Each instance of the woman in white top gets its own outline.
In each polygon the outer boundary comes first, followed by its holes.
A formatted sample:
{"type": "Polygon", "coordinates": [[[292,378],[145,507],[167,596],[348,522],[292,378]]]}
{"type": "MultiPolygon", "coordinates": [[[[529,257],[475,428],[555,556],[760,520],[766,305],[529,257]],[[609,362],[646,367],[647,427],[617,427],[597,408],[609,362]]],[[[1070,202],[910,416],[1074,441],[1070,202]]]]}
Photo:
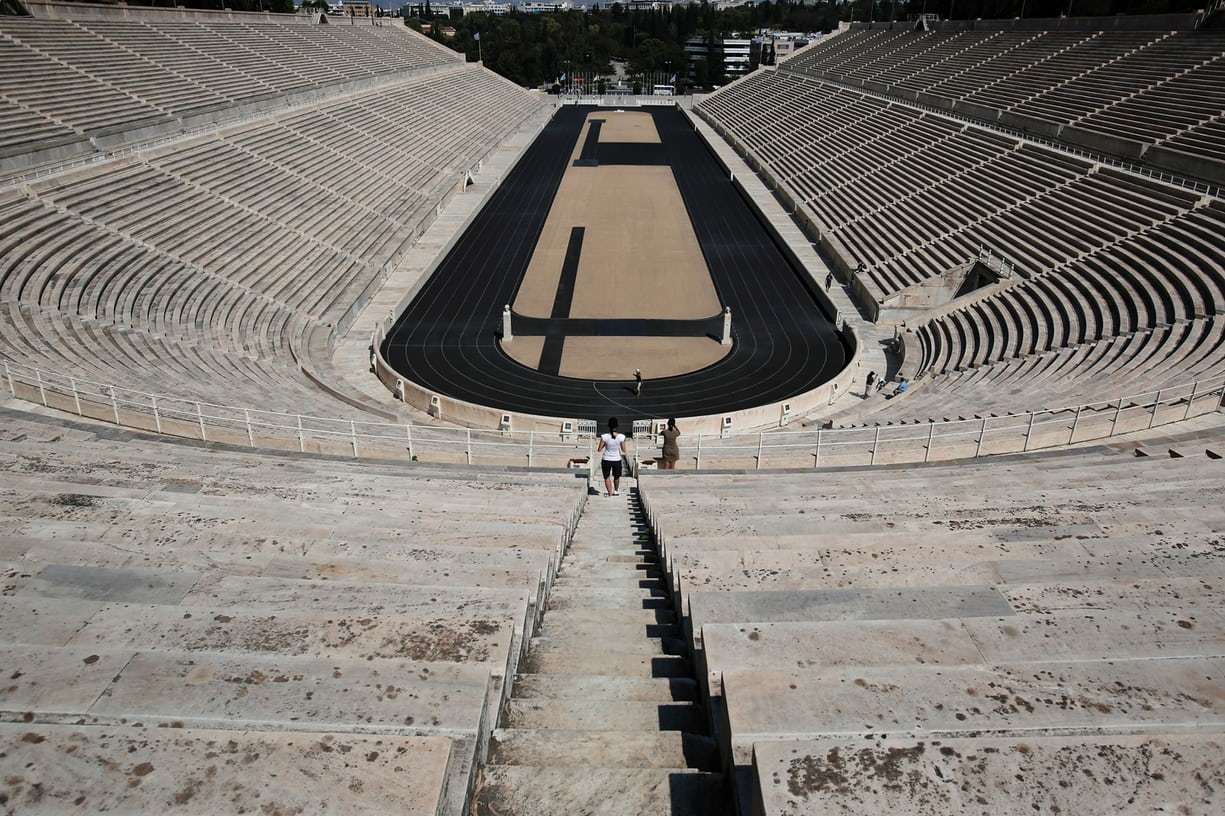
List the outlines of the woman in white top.
{"type": "Polygon", "coordinates": [[[626,439],[624,435],[617,432],[618,420],[613,417],[608,420],[608,431],[601,435],[597,451],[601,456],[601,468],[607,495],[611,497],[619,495],[619,484],[622,473],[622,463],[623,449],[626,439]]]}

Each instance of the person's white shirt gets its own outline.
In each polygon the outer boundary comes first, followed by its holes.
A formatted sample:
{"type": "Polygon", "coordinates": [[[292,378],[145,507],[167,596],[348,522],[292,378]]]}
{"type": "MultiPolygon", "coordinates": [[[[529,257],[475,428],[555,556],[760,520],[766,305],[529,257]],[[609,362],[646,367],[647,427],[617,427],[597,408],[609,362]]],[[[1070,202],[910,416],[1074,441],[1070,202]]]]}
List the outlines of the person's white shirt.
{"type": "Polygon", "coordinates": [[[604,444],[602,455],[603,461],[620,461],[622,457],[621,447],[627,437],[620,433],[613,434],[605,433],[600,437],[604,444]]]}

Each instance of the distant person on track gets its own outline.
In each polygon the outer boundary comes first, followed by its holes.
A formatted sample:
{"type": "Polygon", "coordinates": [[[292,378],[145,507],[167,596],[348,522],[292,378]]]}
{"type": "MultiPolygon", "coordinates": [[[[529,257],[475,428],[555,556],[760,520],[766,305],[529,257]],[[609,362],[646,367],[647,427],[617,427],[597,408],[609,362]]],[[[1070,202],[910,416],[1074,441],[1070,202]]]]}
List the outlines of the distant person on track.
{"type": "Polygon", "coordinates": [[[674,418],[669,418],[665,428],[662,432],[663,443],[660,467],[665,470],[674,470],[680,455],[678,441],[681,434],[674,418]]]}
{"type": "Polygon", "coordinates": [[[643,378],[640,369],[636,368],[634,372],[635,388],[635,397],[640,397],[642,389],[643,378]]]}
{"type": "Polygon", "coordinates": [[[828,291],[832,288],[833,276],[832,272],[828,272],[825,281],[825,289],[828,291]]]}
{"type": "Polygon", "coordinates": [[[614,416],[608,420],[608,431],[601,436],[597,451],[601,456],[601,468],[607,497],[619,496],[619,484],[622,473],[623,446],[626,440],[625,436],[617,432],[618,420],[614,416]]]}
{"type": "Polygon", "coordinates": [[[864,400],[868,398],[872,392],[873,386],[877,379],[876,371],[870,371],[867,375],[865,382],[864,400]]]}

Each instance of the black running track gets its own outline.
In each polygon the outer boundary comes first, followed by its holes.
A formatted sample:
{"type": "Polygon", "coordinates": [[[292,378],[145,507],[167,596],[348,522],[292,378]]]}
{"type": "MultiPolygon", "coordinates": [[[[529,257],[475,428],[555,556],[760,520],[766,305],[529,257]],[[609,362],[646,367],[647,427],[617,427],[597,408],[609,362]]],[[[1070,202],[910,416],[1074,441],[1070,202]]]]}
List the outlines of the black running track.
{"type": "MultiPolygon", "coordinates": [[[[507,356],[499,346],[502,305],[513,302],[586,116],[596,108],[564,105],[537,138],[387,334],[381,350],[389,364],[405,378],[445,396],[515,412],[580,419],[681,417],[719,414],[785,400],[830,380],[846,365],[847,351],[842,339],[776,241],[774,234],[750,207],[681,112],[673,107],[642,108],[653,115],[662,145],[585,145],[584,162],[595,152],[602,164],[666,163],[671,166],[721,302],[733,310],[733,350],[720,361],[696,372],[645,381],[640,398],[633,396],[632,361],[626,360],[626,381],[573,379],[528,368],[507,356]]],[[[553,321],[555,330],[589,335],[690,333],[650,324],[683,322],[615,320],[605,321],[553,321]]],[[[558,303],[568,308],[570,292],[559,292],[552,317],[559,318],[558,303]]],[[[611,343],[607,353],[615,358],[619,351],[611,343]]],[[[515,317],[517,332],[527,319],[515,317]]],[[[713,327],[721,322],[695,321],[713,327]]]]}

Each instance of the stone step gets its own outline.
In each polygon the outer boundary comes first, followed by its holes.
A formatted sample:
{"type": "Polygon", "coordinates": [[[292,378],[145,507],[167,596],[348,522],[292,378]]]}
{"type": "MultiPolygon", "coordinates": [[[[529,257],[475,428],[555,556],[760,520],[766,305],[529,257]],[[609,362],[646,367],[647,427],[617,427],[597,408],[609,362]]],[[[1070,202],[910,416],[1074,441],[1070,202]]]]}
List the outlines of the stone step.
{"type": "Polygon", "coordinates": [[[686,650],[684,642],[676,639],[648,638],[643,630],[633,631],[619,634],[611,632],[594,640],[584,632],[573,632],[555,627],[548,636],[533,638],[529,648],[544,653],[551,653],[559,651],[570,651],[580,654],[587,651],[609,652],[652,656],[672,654],[684,654],[686,650]]]}
{"type": "Polygon", "coordinates": [[[648,540],[637,540],[629,533],[621,533],[614,542],[588,542],[572,541],[572,552],[576,554],[581,553],[587,556],[606,560],[611,557],[637,555],[651,544],[648,540]]]}
{"type": "Polygon", "coordinates": [[[683,701],[692,701],[697,699],[697,684],[692,678],[635,678],[595,675],[520,674],[515,677],[512,694],[515,699],[579,699],[591,701],[618,700],[632,700],[656,702],[683,701]]]}
{"type": "Polygon", "coordinates": [[[512,699],[507,702],[500,720],[501,727],[550,730],[611,731],[639,732],[678,731],[704,734],[707,730],[703,708],[692,702],[673,702],[661,703],[632,700],[601,700],[594,706],[590,700],[572,699],[539,699],[512,699]]]}
{"type": "Polygon", "coordinates": [[[555,639],[578,636],[591,639],[595,642],[622,642],[628,639],[661,638],[666,640],[682,638],[683,634],[680,626],[674,623],[640,622],[626,623],[622,622],[580,621],[563,619],[559,611],[556,616],[552,615],[547,616],[538,631],[540,636],[555,639]]]}
{"type": "Polygon", "coordinates": [[[637,576],[626,576],[615,579],[602,579],[597,576],[591,576],[584,574],[573,574],[569,576],[559,576],[553,585],[555,590],[566,590],[583,592],[591,590],[608,590],[610,586],[615,587],[629,597],[665,596],[667,584],[661,577],[637,576]]]}
{"type": "MultiPolygon", "coordinates": [[[[652,605],[658,608],[630,608],[565,606],[555,607],[550,603],[548,613],[545,618],[545,623],[557,626],[609,623],[618,625],[623,624],[649,625],[654,624],[672,624],[676,622],[676,615],[669,606],[652,605]]],[[[658,599],[667,604],[666,599],[658,599]]]]}
{"type": "Polygon", "coordinates": [[[846,813],[847,791],[854,791],[856,812],[868,814],[969,812],[953,803],[988,802],[974,811],[997,814],[1054,813],[1051,790],[1074,812],[1100,814],[1155,812],[1198,812],[1189,802],[1200,801],[1196,792],[1204,789],[1204,779],[1221,779],[1225,742],[1220,733],[1177,733],[1052,736],[941,738],[938,751],[928,742],[906,737],[848,742],[843,736],[800,741],[758,740],[749,785],[762,814],[807,814],[846,813]],[[884,767],[905,781],[909,796],[880,781],[884,767]]]}
{"type": "Polygon", "coordinates": [[[572,550],[571,555],[577,561],[588,561],[604,563],[644,563],[653,564],[658,562],[658,555],[654,549],[643,548],[636,550],[632,553],[611,554],[604,556],[597,556],[596,554],[576,553],[572,550]]]}
{"type": "Polygon", "coordinates": [[[664,572],[656,565],[609,564],[599,561],[574,562],[566,559],[562,564],[557,577],[558,582],[573,582],[578,578],[583,584],[595,581],[633,585],[633,582],[643,579],[660,579],[664,572]]]}
{"type": "Polygon", "coordinates": [[[142,727],[127,723],[121,727],[24,724],[0,724],[0,774],[7,780],[0,801],[22,813],[156,813],[174,809],[172,802],[193,813],[307,813],[311,812],[378,813],[431,816],[443,808],[452,741],[444,737],[324,733],[302,734],[259,731],[142,727]],[[336,762],[343,753],[356,761],[336,762]]]}
{"type": "Polygon", "coordinates": [[[602,675],[644,678],[659,677],[691,677],[691,666],[688,660],[679,656],[633,654],[605,651],[596,652],[589,648],[577,651],[558,649],[547,650],[539,649],[530,651],[520,664],[520,670],[526,673],[573,675],[602,675]]]}
{"type": "Polygon", "coordinates": [[[595,589],[578,586],[554,586],[549,596],[548,609],[572,608],[576,606],[589,609],[603,608],[622,609],[671,609],[671,601],[662,590],[620,589],[601,588],[595,589]]]}
{"type": "Polygon", "coordinates": [[[366,660],[401,659],[463,663],[490,663],[491,670],[505,670],[514,638],[513,619],[484,616],[451,615],[403,616],[385,613],[373,618],[331,613],[324,602],[298,612],[252,610],[240,607],[190,607],[123,603],[113,604],[78,599],[17,595],[0,598],[0,643],[117,650],[199,652],[366,660]]]}
{"type": "Polygon", "coordinates": [[[624,769],[616,768],[586,768],[581,775],[571,769],[500,765],[486,767],[475,798],[475,816],[641,816],[645,814],[670,814],[674,816],[724,816],[729,813],[730,795],[721,775],[681,768],[624,769]]]}
{"type": "Polygon", "coordinates": [[[19,675],[4,693],[4,708],[44,716],[96,717],[103,721],[181,722],[195,728],[302,730],[307,721],[311,730],[345,730],[358,721],[365,732],[476,735],[487,716],[486,703],[491,684],[488,666],[401,660],[374,661],[189,653],[13,646],[0,647],[0,663],[19,675]],[[54,676],[55,684],[44,682],[54,676]]]}
{"type": "Polygon", "coordinates": [[[719,761],[716,743],[710,737],[674,731],[651,733],[641,733],[544,730],[499,728],[492,735],[488,762],[492,765],[537,766],[547,768],[583,767],[606,768],[669,768],[686,767],[710,770],[718,769],[719,761]]]}

